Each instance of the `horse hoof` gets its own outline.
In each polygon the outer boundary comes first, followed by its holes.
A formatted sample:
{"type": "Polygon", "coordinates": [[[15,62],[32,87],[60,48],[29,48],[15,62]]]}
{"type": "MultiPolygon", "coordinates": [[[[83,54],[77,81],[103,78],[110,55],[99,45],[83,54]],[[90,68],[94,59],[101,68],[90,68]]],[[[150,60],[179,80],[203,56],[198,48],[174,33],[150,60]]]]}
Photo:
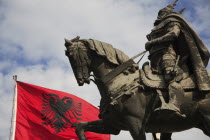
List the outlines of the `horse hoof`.
{"type": "MultiPolygon", "coordinates": [[[[76,124],[75,128],[76,126],[76,133],[78,136],[82,136],[84,132],[84,128],[87,124],[87,122],[78,122],[80,123],[76,124]]],[[[82,138],[82,140],[83,140],[83,139],[82,138]]]]}

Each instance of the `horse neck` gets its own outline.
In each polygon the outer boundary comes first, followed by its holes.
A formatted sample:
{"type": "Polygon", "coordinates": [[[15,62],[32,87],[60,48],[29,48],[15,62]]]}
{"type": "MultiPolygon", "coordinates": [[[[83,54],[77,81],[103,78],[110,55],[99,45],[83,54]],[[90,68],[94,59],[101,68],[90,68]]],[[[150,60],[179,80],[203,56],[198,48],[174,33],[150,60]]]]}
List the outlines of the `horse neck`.
{"type": "Polygon", "coordinates": [[[92,62],[92,70],[95,76],[100,79],[105,76],[105,75],[113,70],[117,67],[116,65],[112,64],[105,59],[101,57],[95,57],[92,62]]]}
{"type": "Polygon", "coordinates": [[[103,97],[107,97],[107,89],[105,84],[101,82],[101,79],[108,73],[116,68],[118,66],[116,66],[112,64],[102,57],[98,56],[94,56],[96,57],[93,57],[91,67],[92,67],[92,71],[94,75],[96,78],[96,84],[100,92],[102,98],[103,97]]]}
{"type": "MultiPolygon", "coordinates": [[[[92,59],[95,60],[92,64],[92,70],[94,74],[99,80],[96,80],[96,84],[98,88],[102,98],[104,98],[104,99],[108,97],[107,89],[108,89],[107,85],[103,84],[100,79],[108,73],[116,68],[117,66],[112,64],[104,59],[105,58],[99,57],[97,58],[92,59]]],[[[153,103],[155,98],[154,95],[151,91],[147,92],[149,91],[140,90],[135,96],[137,96],[137,98],[139,98],[141,104],[140,106],[145,109],[151,109],[152,107],[152,101],[153,103]]],[[[131,75],[128,76],[132,77],[131,75]]]]}

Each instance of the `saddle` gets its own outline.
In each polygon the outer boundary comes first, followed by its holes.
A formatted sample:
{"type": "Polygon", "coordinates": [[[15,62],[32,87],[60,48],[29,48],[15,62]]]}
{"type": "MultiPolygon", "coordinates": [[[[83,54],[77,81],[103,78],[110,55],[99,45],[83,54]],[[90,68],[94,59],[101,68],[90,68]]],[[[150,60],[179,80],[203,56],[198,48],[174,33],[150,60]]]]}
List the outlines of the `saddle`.
{"type": "MultiPolygon", "coordinates": [[[[168,87],[167,88],[165,81],[164,83],[164,79],[162,75],[154,74],[153,74],[148,62],[146,62],[142,67],[142,69],[140,69],[140,79],[143,84],[151,88],[162,89],[167,89],[168,87]]],[[[186,77],[185,75],[182,81],[180,81],[180,83],[185,90],[191,90],[196,88],[196,84],[195,79],[193,75],[187,75],[186,77]]],[[[209,72],[208,75],[210,75],[209,72]]]]}

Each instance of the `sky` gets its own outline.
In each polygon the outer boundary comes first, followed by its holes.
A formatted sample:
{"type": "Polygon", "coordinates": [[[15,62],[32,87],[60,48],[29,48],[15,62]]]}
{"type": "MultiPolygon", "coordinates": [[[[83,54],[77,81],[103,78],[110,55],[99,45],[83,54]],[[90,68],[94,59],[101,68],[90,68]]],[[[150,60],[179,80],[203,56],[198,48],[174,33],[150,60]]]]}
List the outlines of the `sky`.
{"type": "MultiPolygon", "coordinates": [[[[121,50],[131,57],[144,50],[144,45],[147,41],[145,36],[152,30],[153,23],[157,16],[157,12],[168,4],[173,0],[82,0],[0,0],[0,140],[6,140],[9,138],[14,87],[15,83],[12,78],[13,75],[19,75],[17,80],[37,85],[70,93],[86,100],[95,106],[99,106],[100,97],[97,88],[93,83],[82,87],[78,86],[67,58],[64,53],[64,38],[71,39],[78,36],[84,39],[95,39],[112,44],[116,48],[121,50]]],[[[197,32],[207,46],[210,46],[210,32],[209,28],[210,22],[210,0],[180,0],[177,4],[175,11],[179,10],[184,7],[187,8],[183,15],[188,22],[197,32]]],[[[195,129],[173,134],[173,140],[183,140],[187,139],[194,140],[207,140],[210,138],[205,136],[201,130],[195,129]]],[[[130,133],[122,131],[119,136],[112,136],[112,140],[132,140],[130,133]]],[[[148,60],[146,56],[139,65],[148,60]]],[[[148,139],[151,139],[151,134],[147,134],[148,139]]],[[[210,71],[210,65],[206,68],[210,71]]]]}

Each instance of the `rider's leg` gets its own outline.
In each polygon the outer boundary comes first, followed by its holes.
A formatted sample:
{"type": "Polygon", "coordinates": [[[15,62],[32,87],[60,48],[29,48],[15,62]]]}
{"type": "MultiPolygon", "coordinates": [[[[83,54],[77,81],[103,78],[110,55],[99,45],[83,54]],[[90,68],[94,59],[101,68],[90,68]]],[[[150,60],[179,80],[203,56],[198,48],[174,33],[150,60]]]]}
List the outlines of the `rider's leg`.
{"type": "Polygon", "coordinates": [[[166,85],[168,85],[169,101],[168,106],[169,104],[170,109],[175,111],[180,112],[179,105],[180,107],[181,100],[184,98],[181,96],[184,96],[184,91],[180,83],[178,83],[182,80],[183,76],[183,71],[177,66],[178,60],[176,60],[176,54],[174,53],[167,52],[163,55],[162,60],[162,69],[166,85]]]}
{"type": "Polygon", "coordinates": [[[174,81],[171,83],[170,83],[168,87],[169,91],[169,101],[168,105],[172,108],[179,112],[180,112],[180,106],[184,97],[184,91],[181,85],[178,83],[174,81]]]}

